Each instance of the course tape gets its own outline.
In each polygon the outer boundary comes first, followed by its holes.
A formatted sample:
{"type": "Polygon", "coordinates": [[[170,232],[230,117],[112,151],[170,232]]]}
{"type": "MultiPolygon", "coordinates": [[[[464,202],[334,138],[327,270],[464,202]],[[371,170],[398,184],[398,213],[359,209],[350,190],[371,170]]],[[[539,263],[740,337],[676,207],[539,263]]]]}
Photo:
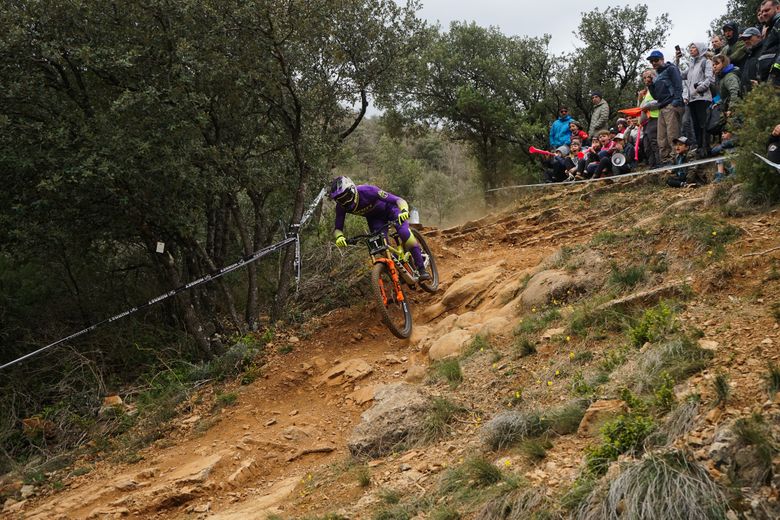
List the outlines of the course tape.
{"type": "Polygon", "coordinates": [[[119,320],[174,296],[180,293],[216,279],[292,243],[297,241],[297,237],[290,237],[282,241],[257,251],[253,254],[219,270],[214,273],[209,274],[149,300],[144,304],[131,308],[52,343],[27,354],[17,359],[0,366],[0,370],[4,369],[59,345],[88,333],[106,324],[119,320]]]}
{"type": "Polygon", "coordinates": [[[762,156],[754,152],[753,153],[754,155],[762,160],[762,161],[771,166],[777,170],[780,171],[780,164],[772,162],[769,159],[762,156]]]}
{"type": "Polygon", "coordinates": [[[66,342],[72,340],[90,332],[104,325],[126,317],[172,297],[178,294],[221,277],[229,273],[295,242],[296,252],[296,284],[299,284],[301,266],[300,265],[300,243],[299,230],[312,215],[316,207],[322,199],[325,193],[324,187],[309,207],[299,223],[291,226],[295,233],[281,241],[254,252],[254,253],[216,271],[169,291],[149,300],[145,303],[129,309],[40,348],[21,357],[0,366],[0,371],[46,351],[66,342]]]}
{"type": "Polygon", "coordinates": [[[688,162],[680,165],[671,165],[648,170],[643,170],[631,173],[616,175],[605,177],[572,181],[565,181],[561,182],[515,185],[489,189],[485,192],[490,192],[513,189],[543,187],[549,187],[590,183],[610,180],[611,181],[626,178],[650,174],[679,169],[727,160],[735,154],[727,155],[688,162]]]}

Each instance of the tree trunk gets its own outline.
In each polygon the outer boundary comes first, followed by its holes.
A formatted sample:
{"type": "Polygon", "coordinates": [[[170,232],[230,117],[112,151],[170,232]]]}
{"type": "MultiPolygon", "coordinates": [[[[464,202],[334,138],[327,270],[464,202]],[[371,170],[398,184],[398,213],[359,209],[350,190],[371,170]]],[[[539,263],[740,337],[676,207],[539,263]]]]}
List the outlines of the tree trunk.
{"type": "MultiPolygon", "coordinates": [[[[247,288],[245,318],[245,322],[249,330],[253,331],[257,330],[258,305],[259,307],[258,297],[257,266],[255,262],[252,262],[247,265],[247,288]]],[[[240,238],[244,257],[250,256],[254,251],[252,243],[237,201],[234,195],[231,201],[230,207],[240,238]]]]}
{"type": "MultiPolygon", "coordinates": [[[[292,245],[284,249],[276,296],[272,309],[271,316],[272,322],[280,319],[288,302],[290,285],[294,273],[295,247],[292,245]]],[[[310,172],[310,167],[302,160],[298,160],[299,178],[299,182],[295,197],[295,200],[292,217],[292,224],[299,223],[304,211],[305,199],[310,172]]],[[[296,156],[301,157],[297,152],[296,156]]]]}
{"type": "MultiPolygon", "coordinates": [[[[186,329],[192,336],[195,340],[199,350],[200,356],[203,360],[210,360],[215,356],[208,339],[205,334],[200,318],[197,314],[192,304],[191,296],[186,290],[175,296],[181,306],[186,329]]],[[[175,260],[167,251],[162,259],[169,282],[172,287],[180,287],[182,284],[181,278],[175,264],[175,260]]]]}

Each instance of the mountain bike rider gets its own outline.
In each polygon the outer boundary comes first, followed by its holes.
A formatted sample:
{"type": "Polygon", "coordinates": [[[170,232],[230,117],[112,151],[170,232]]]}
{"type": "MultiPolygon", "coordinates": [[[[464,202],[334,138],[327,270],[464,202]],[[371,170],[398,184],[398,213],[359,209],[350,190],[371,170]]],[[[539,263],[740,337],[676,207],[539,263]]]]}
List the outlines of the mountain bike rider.
{"type": "Polygon", "coordinates": [[[431,276],[426,270],[420,246],[409,228],[409,210],[407,201],[376,186],[367,184],[357,185],[346,176],[340,176],[333,179],[328,195],[336,204],[335,228],[334,233],[336,246],[344,248],[347,244],[343,232],[345,218],[347,213],[364,216],[372,233],[382,230],[388,221],[392,221],[403,243],[404,249],[410,252],[417,268],[419,281],[431,280],[431,276]]]}

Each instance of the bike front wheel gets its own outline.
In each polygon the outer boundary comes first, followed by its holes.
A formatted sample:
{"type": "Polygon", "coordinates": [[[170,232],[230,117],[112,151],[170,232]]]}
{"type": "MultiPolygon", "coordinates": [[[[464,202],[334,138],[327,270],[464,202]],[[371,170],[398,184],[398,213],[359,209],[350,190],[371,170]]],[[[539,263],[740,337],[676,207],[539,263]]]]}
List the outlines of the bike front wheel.
{"type": "Polygon", "coordinates": [[[398,293],[401,292],[400,285],[397,289],[392,278],[390,270],[385,263],[377,262],[372,269],[372,292],[382,321],[390,330],[396,336],[403,339],[407,338],[411,335],[412,327],[412,318],[408,303],[404,297],[401,301],[398,293]]]}

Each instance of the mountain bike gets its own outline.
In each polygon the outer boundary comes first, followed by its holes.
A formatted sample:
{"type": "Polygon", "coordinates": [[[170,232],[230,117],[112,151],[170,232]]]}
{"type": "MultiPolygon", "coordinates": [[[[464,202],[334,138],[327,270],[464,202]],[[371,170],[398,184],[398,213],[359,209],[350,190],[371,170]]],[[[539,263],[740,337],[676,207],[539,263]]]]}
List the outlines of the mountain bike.
{"type": "Polygon", "coordinates": [[[437,292],[439,285],[439,277],[434,257],[427,243],[421,233],[413,228],[411,231],[421,247],[421,251],[425,264],[425,270],[432,277],[428,280],[418,281],[419,272],[415,269],[411,253],[404,250],[402,241],[394,227],[389,223],[375,233],[354,236],[346,240],[348,244],[354,245],[361,241],[366,243],[372,260],[371,283],[373,299],[377,305],[381,320],[396,337],[408,338],[412,331],[412,317],[408,302],[403,290],[403,284],[413,288],[419,287],[430,293],[437,292]]]}

